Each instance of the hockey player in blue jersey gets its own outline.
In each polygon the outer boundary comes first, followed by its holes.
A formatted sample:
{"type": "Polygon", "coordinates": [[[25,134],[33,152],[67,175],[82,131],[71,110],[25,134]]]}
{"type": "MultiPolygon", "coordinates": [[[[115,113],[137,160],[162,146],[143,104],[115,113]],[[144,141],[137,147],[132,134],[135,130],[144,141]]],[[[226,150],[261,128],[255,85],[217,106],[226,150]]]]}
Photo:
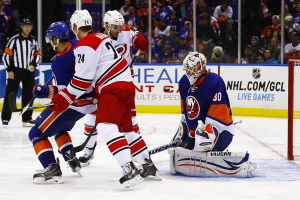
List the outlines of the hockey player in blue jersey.
{"type": "MultiPolygon", "coordinates": [[[[72,129],[76,122],[86,114],[94,111],[97,107],[90,102],[92,101],[82,100],[72,104],[71,104],[67,110],[63,112],[57,111],[51,111],[48,107],[36,118],[35,125],[29,132],[29,138],[32,143],[37,156],[44,168],[44,169],[35,174],[33,178],[34,183],[62,183],[62,173],[58,162],[56,161],[51,143],[49,142],[48,137],[54,136],[60,152],[68,163],[73,172],[80,174],[81,165],[76,157],[71,138],[68,132],[72,129]]],[[[57,86],[49,85],[40,85],[35,86],[33,91],[34,95],[38,95],[37,98],[48,98],[50,99],[61,90],[67,86],[73,77],[75,70],[75,57],[73,52],[77,41],[69,41],[69,30],[67,26],[64,22],[59,21],[51,24],[47,29],[45,38],[47,43],[51,43],[52,48],[57,52],[56,58],[53,62],[51,67],[57,86]]],[[[92,95],[92,90],[79,98],[79,100],[92,95]]]]}
{"type": "Polygon", "coordinates": [[[249,153],[236,153],[230,152],[230,156],[226,157],[227,161],[229,160],[234,167],[228,167],[228,165],[222,156],[218,157],[212,157],[206,152],[216,152],[224,151],[231,143],[234,135],[234,131],[231,108],[224,81],[219,75],[206,71],[206,59],[203,54],[196,52],[191,52],[185,57],[183,64],[186,74],[179,80],[179,88],[181,99],[181,104],[182,114],[180,125],[177,132],[172,140],[182,140],[181,147],[174,148],[169,151],[170,155],[170,163],[171,171],[175,173],[177,172],[192,176],[225,175],[231,175],[245,177],[252,177],[259,168],[255,163],[249,163],[249,153]],[[200,170],[203,168],[209,170],[200,170]],[[205,167],[202,163],[206,163],[205,167]],[[209,163],[212,167],[208,167],[209,163]]]}

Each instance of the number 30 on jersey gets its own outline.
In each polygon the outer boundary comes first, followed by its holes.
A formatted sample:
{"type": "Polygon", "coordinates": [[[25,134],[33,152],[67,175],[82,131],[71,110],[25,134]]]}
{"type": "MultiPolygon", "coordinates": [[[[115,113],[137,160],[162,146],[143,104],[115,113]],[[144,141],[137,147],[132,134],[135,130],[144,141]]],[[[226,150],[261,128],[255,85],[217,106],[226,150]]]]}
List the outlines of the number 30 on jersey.
{"type": "Polygon", "coordinates": [[[216,93],[213,99],[213,101],[221,101],[222,97],[222,93],[221,92],[217,92],[219,93],[216,93]]]}

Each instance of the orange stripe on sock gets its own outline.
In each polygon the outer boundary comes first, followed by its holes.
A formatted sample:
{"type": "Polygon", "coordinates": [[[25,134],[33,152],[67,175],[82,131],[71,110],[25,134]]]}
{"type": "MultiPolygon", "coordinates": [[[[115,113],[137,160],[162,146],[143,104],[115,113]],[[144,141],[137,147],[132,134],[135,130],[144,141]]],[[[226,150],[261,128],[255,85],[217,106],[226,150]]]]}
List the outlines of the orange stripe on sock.
{"type": "Polygon", "coordinates": [[[56,139],[56,142],[59,148],[62,148],[60,147],[67,143],[72,142],[71,138],[69,134],[65,134],[56,139]]]}
{"type": "Polygon", "coordinates": [[[62,114],[59,112],[52,112],[52,114],[39,126],[39,130],[42,132],[44,132],[47,128],[58,116],[58,115],[62,114]]]}
{"type": "Polygon", "coordinates": [[[37,156],[42,150],[51,148],[52,150],[52,146],[50,142],[48,141],[50,140],[43,140],[39,142],[34,145],[34,149],[36,153],[37,156]]]}

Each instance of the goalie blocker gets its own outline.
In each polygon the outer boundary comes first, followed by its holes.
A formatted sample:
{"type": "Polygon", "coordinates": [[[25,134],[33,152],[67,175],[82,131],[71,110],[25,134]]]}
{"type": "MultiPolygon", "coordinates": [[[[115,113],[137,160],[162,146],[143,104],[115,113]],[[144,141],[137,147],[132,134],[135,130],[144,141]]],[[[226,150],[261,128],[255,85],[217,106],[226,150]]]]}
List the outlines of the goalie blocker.
{"type": "Polygon", "coordinates": [[[227,176],[244,177],[253,177],[260,167],[254,163],[250,162],[250,155],[247,151],[246,153],[240,152],[222,152],[218,151],[201,153],[185,149],[181,147],[177,147],[175,148],[171,148],[167,151],[170,155],[170,168],[171,172],[175,174],[179,173],[190,176],[211,177],[217,177],[222,176],[229,177],[227,176]]]}

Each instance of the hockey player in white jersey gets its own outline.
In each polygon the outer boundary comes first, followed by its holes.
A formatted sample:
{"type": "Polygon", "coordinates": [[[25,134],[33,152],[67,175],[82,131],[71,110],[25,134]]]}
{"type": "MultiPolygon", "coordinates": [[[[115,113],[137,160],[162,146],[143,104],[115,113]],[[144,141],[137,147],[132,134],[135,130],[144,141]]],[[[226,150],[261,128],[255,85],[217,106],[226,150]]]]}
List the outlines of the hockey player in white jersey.
{"type": "MultiPolygon", "coordinates": [[[[131,31],[129,27],[124,23],[124,18],[117,10],[106,12],[103,20],[106,30],[103,34],[110,36],[110,40],[111,44],[115,47],[119,55],[120,55],[127,60],[128,64],[131,63],[130,47],[133,46],[141,50],[142,53],[145,53],[149,44],[148,40],[140,33],[131,31]]],[[[141,172],[141,176],[148,179],[161,180],[157,170],[149,155],[149,152],[144,141],[142,137],[139,133],[139,127],[136,118],[136,114],[134,98],[131,103],[132,127],[133,125],[134,132],[125,135],[130,147],[131,153],[133,157],[143,168],[141,172]]],[[[84,153],[79,159],[83,166],[89,165],[94,156],[95,149],[98,132],[95,130],[85,148],[84,153]]],[[[96,115],[92,113],[85,116],[85,136],[88,137],[94,125],[96,115]]],[[[131,69],[132,81],[134,81],[133,76],[134,75],[133,70],[131,65],[131,69]]]]}
{"type": "Polygon", "coordinates": [[[192,52],[183,60],[183,64],[186,74],[179,80],[179,89],[181,98],[182,110],[183,115],[181,119],[180,126],[173,140],[182,140],[182,147],[173,148],[169,150],[170,156],[170,168],[173,173],[180,173],[192,176],[225,176],[252,177],[258,171],[259,167],[254,163],[250,163],[250,154],[247,152],[243,153],[231,152],[223,152],[230,144],[234,135],[234,130],[230,105],[225,85],[223,80],[219,75],[206,71],[206,59],[203,54],[196,52],[192,52]]]}

